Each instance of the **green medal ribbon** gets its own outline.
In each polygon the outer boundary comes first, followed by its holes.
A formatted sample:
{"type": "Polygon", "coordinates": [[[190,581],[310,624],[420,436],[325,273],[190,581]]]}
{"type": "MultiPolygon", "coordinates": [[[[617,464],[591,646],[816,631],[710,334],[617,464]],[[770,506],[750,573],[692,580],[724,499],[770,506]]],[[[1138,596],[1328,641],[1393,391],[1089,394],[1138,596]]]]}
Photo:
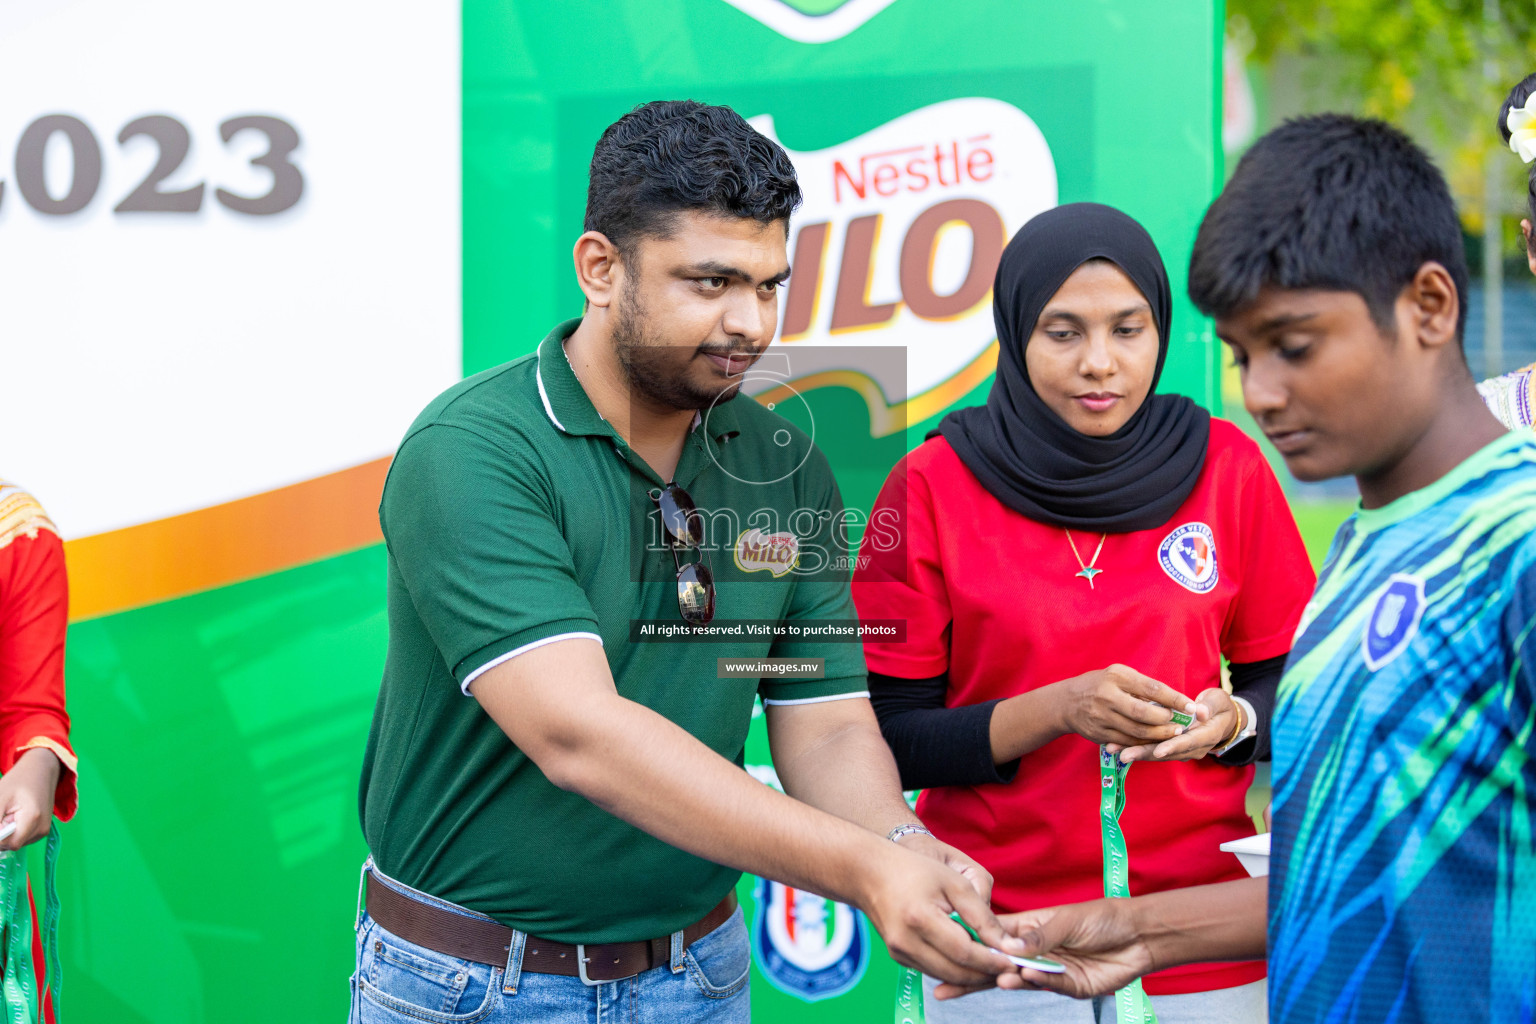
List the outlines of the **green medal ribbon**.
{"type": "MultiPolygon", "coordinates": [[[[29,904],[25,855],[24,851],[8,851],[0,855],[0,949],[4,950],[5,966],[0,988],[8,1024],[38,1024],[42,1019],[42,1000],[36,989],[36,977],[32,953],[32,912],[29,904]]],[[[56,820],[51,826],[45,850],[45,908],[41,924],[44,953],[47,962],[44,994],[51,992],[56,1016],[58,1012],[62,980],[57,939],[60,909],[56,880],[60,835],[56,820]]]]}
{"type": "Polygon", "coordinates": [[[894,1024],[925,1024],[924,998],[921,972],[913,968],[899,965],[895,1003],[894,1024]]]}
{"type": "MultiPolygon", "coordinates": [[[[1101,746],[1099,752],[1101,784],[1100,818],[1104,863],[1104,896],[1111,898],[1128,898],[1128,855],[1119,819],[1126,803],[1124,780],[1132,765],[1121,763],[1117,755],[1110,754],[1101,746]]],[[[1115,992],[1116,1024],[1156,1024],[1155,1012],[1139,978],[1115,992]]]]}

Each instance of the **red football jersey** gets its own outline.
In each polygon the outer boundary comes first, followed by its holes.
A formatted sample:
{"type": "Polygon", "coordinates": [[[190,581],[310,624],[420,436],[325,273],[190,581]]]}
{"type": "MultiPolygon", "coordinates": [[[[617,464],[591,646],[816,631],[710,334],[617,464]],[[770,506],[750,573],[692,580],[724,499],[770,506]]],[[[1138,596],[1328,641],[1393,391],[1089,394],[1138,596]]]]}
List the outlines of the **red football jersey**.
{"type": "MultiPolygon", "coordinates": [[[[950,674],[946,705],[963,706],[1011,696],[1120,662],[1193,697],[1220,684],[1221,661],[1254,662],[1286,654],[1316,579],[1286,500],[1256,444],[1228,421],[1212,420],[1208,455],[1194,490],[1167,523],[1157,529],[1107,535],[1095,566],[1102,571],[1089,587],[1063,529],[1042,524],[1006,507],[984,488],[941,436],[918,447],[892,472],[879,497],[852,588],[861,618],[907,620],[906,642],[865,642],[869,670],[908,679],[950,674]],[[900,540],[894,545],[871,542],[876,535],[900,540]]],[[[919,799],[918,814],[937,836],[973,856],[995,876],[993,904],[1000,911],[1015,911],[1103,897],[1097,745],[1070,734],[1025,755],[1012,784],[930,789],[919,799]]],[[[1254,770],[1224,766],[1210,757],[1194,762],[1138,763],[1127,777],[1127,806],[1121,819],[1130,859],[1130,891],[1138,894],[1246,877],[1235,856],[1219,851],[1219,844],[1255,832],[1244,803],[1254,770]]],[[[1252,982],[1264,976],[1263,962],[1188,965],[1148,975],[1145,988],[1153,995],[1204,991],[1252,982]]],[[[1092,561],[1100,535],[1076,530],[1072,536],[1083,561],[1092,561]]]]}

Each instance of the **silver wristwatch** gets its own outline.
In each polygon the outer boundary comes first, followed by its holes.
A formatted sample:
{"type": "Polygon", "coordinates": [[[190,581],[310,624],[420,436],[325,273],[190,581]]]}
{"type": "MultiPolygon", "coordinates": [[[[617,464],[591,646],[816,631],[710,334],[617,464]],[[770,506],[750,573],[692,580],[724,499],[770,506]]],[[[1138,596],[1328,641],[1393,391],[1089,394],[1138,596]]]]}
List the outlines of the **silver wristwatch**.
{"type": "Polygon", "coordinates": [[[907,835],[918,834],[932,837],[932,832],[920,823],[906,823],[894,827],[887,835],[887,839],[893,842],[898,842],[907,835]]]}

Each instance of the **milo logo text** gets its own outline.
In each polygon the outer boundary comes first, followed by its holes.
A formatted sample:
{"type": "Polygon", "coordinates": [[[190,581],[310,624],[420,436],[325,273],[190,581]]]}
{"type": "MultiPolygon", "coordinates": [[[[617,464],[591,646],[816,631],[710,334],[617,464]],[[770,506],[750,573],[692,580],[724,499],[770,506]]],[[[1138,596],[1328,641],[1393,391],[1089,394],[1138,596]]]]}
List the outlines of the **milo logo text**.
{"type": "Polygon", "coordinates": [[[799,542],[795,534],[788,532],[766,533],[760,529],[755,528],[744,532],[740,535],[735,546],[734,555],[737,565],[745,572],[767,570],[776,578],[787,573],[796,567],[799,557],[799,542]]]}

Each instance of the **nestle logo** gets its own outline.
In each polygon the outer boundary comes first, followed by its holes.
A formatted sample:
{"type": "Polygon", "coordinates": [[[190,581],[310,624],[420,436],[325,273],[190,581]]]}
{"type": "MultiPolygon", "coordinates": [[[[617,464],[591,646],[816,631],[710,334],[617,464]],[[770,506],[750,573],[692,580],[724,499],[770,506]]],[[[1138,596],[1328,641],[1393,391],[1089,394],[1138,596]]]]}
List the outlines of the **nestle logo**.
{"type": "Polygon", "coordinates": [[[892,197],[900,192],[919,193],[931,188],[954,187],[967,181],[981,183],[991,180],[994,173],[995,155],[987,143],[992,136],[988,133],[966,139],[915,145],[857,156],[852,169],[841,160],[835,160],[832,167],[834,202],[843,203],[845,185],[851,195],[864,200],[872,193],[881,197],[892,197]]]}

